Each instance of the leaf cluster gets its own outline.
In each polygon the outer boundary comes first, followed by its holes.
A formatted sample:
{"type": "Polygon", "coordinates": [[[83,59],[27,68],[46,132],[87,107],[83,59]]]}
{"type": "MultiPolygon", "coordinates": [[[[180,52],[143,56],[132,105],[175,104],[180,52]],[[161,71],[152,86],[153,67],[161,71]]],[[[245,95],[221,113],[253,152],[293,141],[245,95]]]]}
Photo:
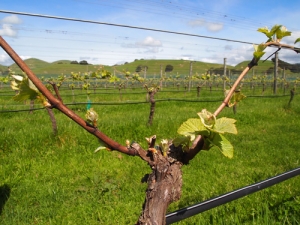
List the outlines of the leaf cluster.
{"type": "MultiPolygon", "coordinates": [[[[245,95],[240,92],[242,91],[236,90],[233,94],[231,98],[228,103],[228,107],[231,107],[235,105],[239,102],[243,100],[243,99],[247,97],[245,95]]],[[[229,90],[226,90],[225,93],[225,98],[229,92],[229,90]]]]}
{"type": "MultiPolygon", "coordinates": [[[[270,31],[268,27],[257,28],[259,29],[257,31],[262,33],[266,35],[268,39],[267,39],[266,43],[271,42],[279,43],[284,37],[291,36],[292,32],[288,31],[286,27],[282,25],[275,25],[270,29],[270,31]]],[[[266,47],[265,43],[263,43],[259,45],[254,45],[254,51],[253,55],[257,62],[261,59],[260,58],[266,53],[264,51],[267,46],[266,47]]],[[[300,38],[299,38],[294,42],[296,43],[300,41],[300,38]]]]}
{"type": "Polygon", "coordinates": [[[265,34],[268,38],[267,42],[272,42],[270,41],[276,42],[280,42],[282,39],[283,38],[287,36],[291,36],[291,32],[287,30],[287,28],[285,26],[281,25],[274,25],[269,31],[268,27],[259,28],[257,31],[258,31],[265,34]]]}
{"type": "Polygon", "coordinates": [[[217,147],[226,157],[231,158],[233,157],[233,147],[229,141],[225,138],[224,134],[227,133],[237,134],[237,130],[235,124],[236,120],[229,118],[224,117],[216,119],[214,115],[205,109],[198,113],[199,118],[191,118],[184,122],[179,128],[177,132],[182,136],[177,138],[173,140],[174,145],[178,146],[182,145],[184,151],[189,151],[191,144],[197,135],[201,135],[204,139],[204,146],[203,150],[208,150],[213,147],[217,147]]]}
{"type": "Polygon", "coordinates": [[[11,84],[11,88],[16,91],[17,91],[17,94],[12,98],[16,101],[20,101],[18,102],[29,100],[36,100],[44,105],[45,107],[50,106],[49,102],[47,100],[42,94],[36,87],[32,82],[26,75],[20,76],[22,75],[17,75],[11,74],[12,79],[11,84]]]}

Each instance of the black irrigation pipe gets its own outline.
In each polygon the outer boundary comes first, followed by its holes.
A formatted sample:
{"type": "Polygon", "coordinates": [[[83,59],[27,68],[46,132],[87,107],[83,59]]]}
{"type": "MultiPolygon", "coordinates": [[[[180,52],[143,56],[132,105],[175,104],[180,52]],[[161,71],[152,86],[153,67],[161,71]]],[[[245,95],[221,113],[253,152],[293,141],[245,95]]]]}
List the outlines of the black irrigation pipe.
{"type": "MultiPolygon", "coordinates": [[[[96,92],[92,92],[88,94],[87,93],[75,94],[64,94],[60,95],[63,97],[70,96],[75,96],[73,97],[79,96],[96,95],[115,95],[138,94],[145,94],[148,92],[120,92],[122,93],[114,92],[96,92]]],[[[289,94],[283,94],[281,95],[248,95],[245,97],[261,97],[272,98],[289,96],[289,94]]],[[[157,93],[157,94],[162,93],[184,93],[189,92],[184,90],[162,91],[162,90],[158,92],[157,93]]],[[[2,95],[2,93],[0,93],[0,96],[15,96],[15,94],[7,95],[6,94],[2,95]]],[[[211,90],[211,92],[220,92],[220,90],[211,90]]],[[[297,95],[297,93],[294,94],[297,95]]],[[[190,91],[189,93],[191,93],[190,91]]]]}
{"type": "Polygon", "coordinates": [[[255,183],[251,185],[233,191],[211,199],[196,204],[173,212],[166,215],[166,224],[171,224],[203,212],[224,204],[251,194],[269,187],[294,177],[300,175],[300,167],[289,171],[279,175],[275,176],[263,181],[255,183]]]}
{"type": "MultiPolygon", "coordinates": [[[[149,104],[149,102],[143,101],[141,102],[92,102],[92,105],[104,105],[102,106],[109,105],[116,105],[114,106],[123,105],[142,104],[149,104]]],[[[196,100],[178,99],[159,99],[155,101],[158,102],[174,101],[193,102],[220,102],[221,100],[222,99],[214,100],[196,100]]],[[[36,110],[40,110],[45,108],[35,108],[33,109],[15,110],[0,110],[0,113],[4,113],[19,112],[31,111],[36,110]]],[[[86,105],[89,103],[85,102],[79,102],[75,103],[66,103],[64,104],[68,106],[77,105],[86,105]]]]}
{"type": "MultiPolygon", "coordinates": [[[[290,96],[290,94],[286,94],[284,95],[265,95],[267,96],[261,95],[248,95],[245,97],[249,98],[247,97],[254,98],[277,98],[286,97],[290,96]]],[[[295,95],[297,95],[296,93],[295,95]]]]}

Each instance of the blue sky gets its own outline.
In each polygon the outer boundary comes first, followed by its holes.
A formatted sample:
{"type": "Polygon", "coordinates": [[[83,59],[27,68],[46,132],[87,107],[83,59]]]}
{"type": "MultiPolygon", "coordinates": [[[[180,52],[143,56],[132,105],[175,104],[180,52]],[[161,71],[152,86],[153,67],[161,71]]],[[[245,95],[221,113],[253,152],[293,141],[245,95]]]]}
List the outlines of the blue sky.
{"type": "MultiPolygon", "coordinates": [[[[228,0],[213,0],[207,1],[193,0],[51,0],[47,1],[35,0],[0,0],[0,10],[30,13],[80,19],[163,30],[220,38],[236,40],[253,43],[260,43],[266,41],[265,35],[257,32],[257,28],[266,26],[270,27],[276,24],[284,24],[293,35],[282,42],[293,44],[294,40],[300,36],[300,1],[295,0],[283,1],[276,0],[270,1],[254,0],[250,1],[228,0]]],[[[233,65],[252,58],[253,46],[248,44],[171,34],[112,26],[70,21],[11,14],[7,13],[0,13],[0,34],[23,59],[34,57],[50,62],[63,59],[80,61],[85,60],[93,64],[111,65],[134,61],[136,59],[182,59],[221,63],[226,57],[228,64],[233,65]]],[[[280,59],[293,63],[300,63],[299,57],[296,53],[282,49],[279,55],[280,59]]],[[[13,62],[1,48],[0,53],[0,64],[9,66],[13,62]]],[[[275,49],[269,49],[270,54],[275,49]]]]}

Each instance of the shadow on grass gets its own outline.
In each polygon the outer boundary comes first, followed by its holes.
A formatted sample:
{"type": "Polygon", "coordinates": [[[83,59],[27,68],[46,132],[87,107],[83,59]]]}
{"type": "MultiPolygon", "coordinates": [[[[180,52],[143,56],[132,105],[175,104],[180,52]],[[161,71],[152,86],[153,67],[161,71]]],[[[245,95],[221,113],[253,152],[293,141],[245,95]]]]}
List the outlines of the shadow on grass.
{"type": "Polygon", "coordinates": [[[0,186],[0,215],[1,215],[5,204],[8,199],[10,195],[11,190],[9,186],[7,184],[3,184],[5,185],[0,186]]]}

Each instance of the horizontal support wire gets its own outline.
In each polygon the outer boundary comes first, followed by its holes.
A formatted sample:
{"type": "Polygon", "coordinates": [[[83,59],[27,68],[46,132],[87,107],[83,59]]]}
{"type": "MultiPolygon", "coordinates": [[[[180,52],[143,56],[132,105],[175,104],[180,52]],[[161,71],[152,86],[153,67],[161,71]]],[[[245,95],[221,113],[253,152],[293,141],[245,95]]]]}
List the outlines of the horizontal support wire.
{"type": "Polygon", "coordinates": [[[195,215],[211,209],[248,195],[264,189],[299,175],[300,175],[300,167],[297,168],[284,173],[265,180],[233,191],[205,201],[196,204],[173,212],[166,215],[166,224],[170,224],[186,219],[195,215]]]}
{"type": "MultiPolygon", "coordinates": [[[[223,100],[220,98],[213,99],[207,100],[209,99],[204,100],[192,99],[175,99],[169,98],[167,99],[157,99],[154,101],[159,102],[175,101],[180,102],[197,102],[201,103],[210,102],[219,102],[223,100]]],[[[126,101],[124,102],[92,102],[93,105],[103,105],[103,106],[107,105],[111,105],[115,106],[122,105],[143,104],[150,104],[149,102],[145,101],[126,101]]],[[[39,108],[26,109],[18,110],[0,110],[0,113],[4,113],[23,112],[37,110],[41,110],[45,108],[41,107],[39,108]]],[[[289,96],[291,95],[283,95],[265,96],[255,95],[253,96],[249,95],[251,96],[247,96],[247,98],[280,98],[289,96]]],[[[77,105],[85,105],[88,103],[86,102],[77,102],[73,103],[65,103],[64,105],[68,106],[77,105]]],[[[5,107],[10,106],[29,107],[26,105],[5,105],[7,106],[5,107]]]]}
{"type": "Polygon", "coordinates": [[[122,24],[109,23],[105,22],[90,20],[81,19],[75,18],[71,18],[59,16],[40,14],[31,13],[25,12],[21,12],[6,10],[0,10],[0,13],[6,13],[20,15],[36,17],[44,18],[61,20],[77,22],[91,23],[92,24],[105,25],[119,27],[134,29],[150,31],[180,35],[196,37],[203,38],[213,39],[221,41],[233,42],[245,44],[255,44],[251,42],[237,40],[222,38],[215,37],[202,35],[173,31],[167,30],[158,29],[143,27],[126,25],[122,24]]]}

